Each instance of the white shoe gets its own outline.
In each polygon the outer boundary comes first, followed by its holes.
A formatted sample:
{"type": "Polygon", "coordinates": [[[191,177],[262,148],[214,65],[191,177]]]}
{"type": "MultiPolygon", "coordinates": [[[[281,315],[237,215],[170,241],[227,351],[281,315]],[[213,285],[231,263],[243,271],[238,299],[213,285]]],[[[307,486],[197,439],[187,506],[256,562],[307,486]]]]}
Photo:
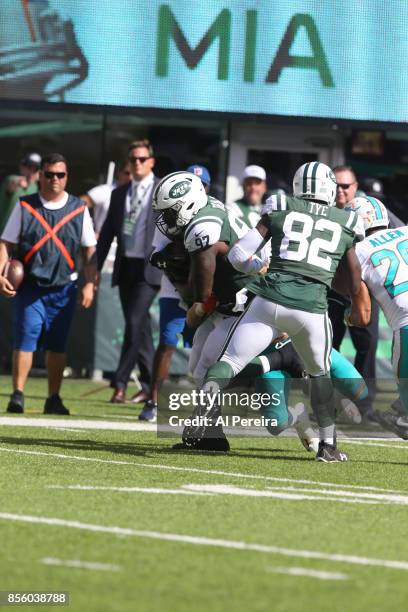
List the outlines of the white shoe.
{"type": "Polygon", "coordinates": [[[344,414],[348,421],[354,424],[360,424],[362,421],[362,417],[360,412],[357,406],[353,402],[346,398],[340,399],[342,413],[344,414]]]}
{"type": "Polygon", "coordinates": [[[319,446],[319,438],[317,434],[313,429],[310,421],[308,412],[303,402],[299,402],[293,407],[287,407],[293,419],[293,425],[304,448],[309,452],[317,453],[319,446]]]}
{"type": "Polygon", "coordinates": [[[397,418],[396,423],[397,426],[405,428],[408,428],[408,417],[404,415],[397,418]]]}

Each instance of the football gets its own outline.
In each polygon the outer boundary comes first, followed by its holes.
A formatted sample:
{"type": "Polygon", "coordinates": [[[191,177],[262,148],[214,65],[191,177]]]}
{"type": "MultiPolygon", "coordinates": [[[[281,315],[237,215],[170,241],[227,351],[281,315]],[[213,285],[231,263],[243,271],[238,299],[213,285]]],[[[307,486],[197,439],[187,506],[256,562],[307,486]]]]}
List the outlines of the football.
{"type": "Polygon", "coordinates": [[[4,269],[4,275],[13,286],[16,291],[17,291],[21,284],[24,278],[24,267],[21,261],[14,259],[10,259],[7,263],[4,269]]]}

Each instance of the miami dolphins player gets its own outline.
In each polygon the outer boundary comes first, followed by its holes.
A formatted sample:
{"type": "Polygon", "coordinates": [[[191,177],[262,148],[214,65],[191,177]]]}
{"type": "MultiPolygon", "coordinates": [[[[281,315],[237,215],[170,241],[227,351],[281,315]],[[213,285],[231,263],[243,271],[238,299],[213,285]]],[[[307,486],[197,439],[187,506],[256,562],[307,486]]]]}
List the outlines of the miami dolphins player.
{"type": "MultiPolygon", "coordinates": [[[[282,401],[277,405],[272,404],[264,407],[262,413],[266,418],[277,421],[276,427],[270,425],[266,428],[273,435],[278,435],[289,427],[295,426],[300,439],[307,450],[318,450],[315,446],[315,434],[310,428],[310,423],[303,422],[305,412],[308,413],[302,401],[293,407],[289,406],[289,392],[293,379],[305,378],[304,365],[288,336],[284,335],[279,338],[262,358],[267,361],[269,370],[255,379],[255,390],[260,393],[266,393],[272,398],[277,392],[282,401]],[[305,435],[301,435],[302,427],[305,435]]],[[[369,393],[364,380],[350,361],[333,348],[331,358],[330,374],[335,389],[339,391],[342,409],[353,422],[357,423],[361,422],[361,416],[354,401],[365,399],[369,393]]]]}
{"type": "Polygon", "coordinates": [[[361,275],[369,290],[383,311],[386,319],[393,332],[392,357],[392,365],[398,384],[401,403],[406,415],[399,417],[391,413],[375,412],[377,418],[384,426],[393,430],[404,439],[408,439],[408,251],[408,227],[405,226],[388,230],[389,220],[387,210],[381,201],[374,197],[360,196],[351,201],[349,205],[350,209],[358,214],[363,221],[366,233],[366,238],[356,246],[355,251],[361,265],[361,275]]]}
{"type": "MultiPolygon", "coordinates": [[[[256,251],[271,238],[272,252],[268,273],[259,277],[247,286],[252,296],[246,309],[231,330],[218,361],[208,371],[204,391],[209,394],[214,394],[245,367],[254,357],[262,352],[273,340],[284,332],[289,334],[296,350],[304,362],[306,370],[311,380],[311,402],[318,422],[320,442],[316,459],[323,462],[346,461],[348,456],[336,447],[333,401],[333,388],[329,374],[332,335],[327,313],[327,293],[340,262],[349,279],[349,294],[353,298],[361,293],[360,265],[352,247],[356,240],[364,236],[361,220],[352,212],[335,208],[336,182],[330,167],[318,162],[310,162],[300,167],[295,174],[293,184],[294,197],[276,196],[269,198],[264,206],[260,223],[230,248],[228,258],[237,270],[248,273],[259,267],[253,260],[256,251]]],[[[187,429],[184,436],[201,435],[202,431],[187,429]]]]}

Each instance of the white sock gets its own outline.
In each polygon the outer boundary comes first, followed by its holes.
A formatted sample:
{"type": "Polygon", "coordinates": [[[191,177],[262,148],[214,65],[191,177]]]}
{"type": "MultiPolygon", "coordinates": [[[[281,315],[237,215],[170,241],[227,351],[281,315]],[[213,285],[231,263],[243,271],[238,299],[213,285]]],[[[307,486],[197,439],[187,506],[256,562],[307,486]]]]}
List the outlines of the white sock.
{"type": "Polygon", "coordinates": [[[321,441],[323,441],[328,444],[333,445],[334,445],[335,424],[325,427],[319,427],[319,437],[321,441]]]}

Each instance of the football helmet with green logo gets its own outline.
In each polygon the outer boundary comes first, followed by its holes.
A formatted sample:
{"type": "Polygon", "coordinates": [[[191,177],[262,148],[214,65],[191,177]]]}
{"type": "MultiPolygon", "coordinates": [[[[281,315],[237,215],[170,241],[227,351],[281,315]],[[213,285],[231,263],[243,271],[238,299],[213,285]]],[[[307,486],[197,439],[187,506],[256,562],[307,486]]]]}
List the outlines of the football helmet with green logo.
{"type": "Polygon", "coordinates": [[[325,204],[329,206],[334,206],[335,202],[337,185],[335,175],[330,167],[320,162],[314,161],[302,165],[295,173],[293,181],[293,192],[295,196],[306,199],[325,204]]]}
{"type": "Polygon", "coordinates": [[[155,221],[157,226],[160,231],[170,238],[180,234],[185,226],[189,223],[196,213],[207,204],[208,198],[203,185],[199,177],[191,173],[184,171],[178,171],[170,174],[163,178],[156,188],[153,197],[153,208],[158,214],[155,221]]]}
{"type": "Polygon", "coordinates": [[[375,228],[386,228],[389,224],[389,219],[387,210],[383,203],[377,198],[370,196],[359,196],[348,202],[346,209],[353,211],[361,217],[363,221],[365,231],[375,228]]]}

